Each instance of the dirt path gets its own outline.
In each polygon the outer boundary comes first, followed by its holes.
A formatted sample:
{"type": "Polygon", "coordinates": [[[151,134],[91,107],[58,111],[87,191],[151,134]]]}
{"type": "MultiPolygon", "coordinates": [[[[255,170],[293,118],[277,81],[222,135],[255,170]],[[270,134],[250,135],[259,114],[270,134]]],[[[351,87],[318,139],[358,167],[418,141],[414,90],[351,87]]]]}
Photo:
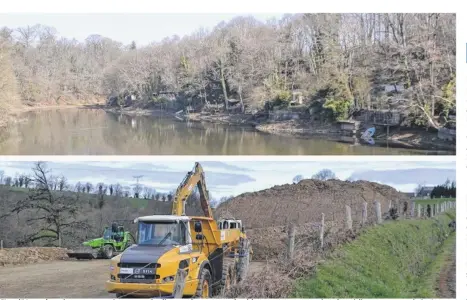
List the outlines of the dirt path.
{"type": "MultiPolygon", "coordinates": [[[[105,289],[105,283],[108,278],[108,270],[109,261],[105,260],[96,260],[92,261],[57,261],[48,263],[32,264],[19,266],[5,267],[0,267],[0,298],[105,298],[114,297],[114,295],[107,293],[105,289]]],[[[250,262],[250,272],[258,272],[265,264],[261,262],[250,262]]]]}
{"type": "Polygon", "coordinates": [[[456,299],[456,244],[454,241],[453,245],[453,249],[449,258],[446,262],[445,265],[441,271],[438,284],[438,296],[441,298],[447,298],[456,299]]]}
{"type": "Polygon", "coordinates": [[[49,263],[34,264],[10,267],[0,267],[0,298],[108,298],[114,296],[107,293],[105,289],[105,282],[108,277],[108,269],[109,261],[105,260],[96,260],[92,261],[57,261],[49,263]]]}

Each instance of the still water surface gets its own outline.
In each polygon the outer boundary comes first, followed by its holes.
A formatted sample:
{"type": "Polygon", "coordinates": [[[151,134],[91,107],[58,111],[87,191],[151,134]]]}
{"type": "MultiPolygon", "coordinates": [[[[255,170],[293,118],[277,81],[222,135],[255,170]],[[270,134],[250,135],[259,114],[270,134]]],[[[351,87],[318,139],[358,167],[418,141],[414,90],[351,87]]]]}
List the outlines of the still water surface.
{"type": "Polygon", "coordinates": [[[102,110],[80,109],[64,109],[60,110],[45,110],[25,113],[24,117],[25,121],[15,125],[0,136],[0,155],[151,155],[156,154],[171,155],[414,155],[441,154],[427,151],[391,148],[384,146],[354,145],[330,140],[279,136],[258,132],[251,128],[200,123],[191,123],[179,122],[167,117],[133,117],[108,113],[102,110]]]}

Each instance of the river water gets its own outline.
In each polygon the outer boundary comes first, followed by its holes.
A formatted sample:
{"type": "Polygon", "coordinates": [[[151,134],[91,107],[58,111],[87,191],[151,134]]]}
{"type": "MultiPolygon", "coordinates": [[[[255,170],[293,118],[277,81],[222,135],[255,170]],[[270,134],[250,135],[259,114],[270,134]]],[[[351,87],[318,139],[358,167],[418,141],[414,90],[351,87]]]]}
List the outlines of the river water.
{"type": "Polygon", "coordinates": [[[98,109],[59,109],[57,110],[43,110],[25,113],[23,122],[16,124],[0,135],[0,155],[155,155],[159,154],[166,155],[411,155],[444,154],[435,152],[387,147],[387,145],[357,145],[317,138],[303,138],[283,136],[261,133],[250,127],[227,126],[208,123],[179,122],[167,117],[143,116],[134,117],[109,113],[98,109]]]}

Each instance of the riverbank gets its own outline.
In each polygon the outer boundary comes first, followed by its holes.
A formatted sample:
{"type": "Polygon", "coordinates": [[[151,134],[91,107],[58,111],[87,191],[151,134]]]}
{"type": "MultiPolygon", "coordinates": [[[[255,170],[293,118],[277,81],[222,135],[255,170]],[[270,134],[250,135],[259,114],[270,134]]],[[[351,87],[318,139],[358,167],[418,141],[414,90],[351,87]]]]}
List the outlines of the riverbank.
{"type": "MultiPolygon", "coordinates": [[[[344,139],[342,131],[334,124],[323,124],[313,123],[304,120],[268,121],[266,115],[257,116],[249,114],[230,114],[220,113],[209,115],[198,113],[193,113],[183,117],[190,122],[206,122],[231,126],[250,126],[261,132],[278,135],[287,136],[293,136],[305,138],[315,138],[317,137],[325,139],[346,142],[359,143],[359,139],[350,137],[344,139]]],[[[408,149],[441,151],[456,152],[456,144],[439,139],[436,132],[423,130],[418,128],[403,128],[390,130],[388,135],[385,129],[378,129],[373,137],[377,145],[384,145],[387,147],[398,147],[408,149]]],[[[122,108],[99,106],[106,111],[118,114],[123,114],[131,116],[151,116],[174,117],[176,112],[157,109],[146,109],[130,107],[122,108]]]]}
{"type": "MultiPolygon", "coordinates": [[[[348,143],[356,145],[365,142],[360,141],[358,132],[355,137],[347,136],[334,124],[318,124],[303,120],[271,121],[267,121],[267,115],[235,114],[229,114],[221,113],[209,115],[198,113],[192,113],[185,117],[188,121],[195,122],[206,122],[231,126],[246,126],[254,128],[261,132],[282,136],[292,136],[304,138],[318,138],[348,143]]],[[[438,138],[436,132],[410,128],[391,130],[388,136],[385,129],[377,129],[376,133],[373,137],[378,146],[419,150],[445,151],[451,153],[455,153],[456,149],[455,143],[445,141],[438,138]]],[[[26,112],[53,109],[101,109],[107,112],[132,116],[148,116],[174,118],[177,119],[174,111],[170,111],[158,109],[147,109],[131,107],[120,108],[118,107],[107,107],[100,101],[92,101],[75,104],[65,103],[58,105],[46,105],[24,106],[13,109],[1,120],[0,128],[22,121],[21,114],[26,112]]]]}
{"type": "Polygon", "coordinates": [[[122,107],[124,108],[116,107],[109,107],[102,105],[98,107],[95,108],[103,109],[104,111],[116,114],[121,114],[131,116],[157,116],[174,117],[175,113],[170,111],[158,109],[147,109],[131,107],[122,107]]]}
{"type": "Polygon", "coordinates": [[[0,109],[0,128],[6,128],[17,123],[24,121],[24,118],[21,117],[21,114],[29,112],[46,110],[63,109],[99,109],[104,107],[105,101],[105,97],[96,97],[91,99],[75,102],[77,101],[62,101],[61,103],[45,102],[40,102],[33,105],[24,105],[13,107],[5,111],[0,109]]]}
{"type": "MultiPolygon", "coordinates": [[[[456,143],[450,143],[443,140],[439,139],[436,132],[428,131],[416,128],[399,128],[394,130],[390,130],[388,135],[386,129],[378,128],[373,138],[377,144],[385,145],[393,147],[399,147],[408,149],[431,150],[439,150],[452,152],[456,150],[456,143]]],[[[330,139],[341,139],[344,141],[358,143],[360,134],[357,132],[354,139],[348,135],[346,140],[342,131],[334,124],[311,124],[310,122],[298,120],[285,121],[261,124],[255,127],[258,131],[274,134],[299,136],[303,137],[326,136],[330,139]]]]}

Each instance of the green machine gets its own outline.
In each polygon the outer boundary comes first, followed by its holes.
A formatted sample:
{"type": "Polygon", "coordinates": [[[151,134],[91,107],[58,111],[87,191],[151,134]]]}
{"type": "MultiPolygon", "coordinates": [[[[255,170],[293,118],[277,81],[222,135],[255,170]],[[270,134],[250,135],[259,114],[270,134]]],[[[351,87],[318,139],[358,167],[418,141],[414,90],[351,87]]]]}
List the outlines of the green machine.
{"type": "Polygon", "coordinates": [[[136,242],[133,236],[129,231],[125,231],[124,227],[114,222],[111,227],[105,227],[102,237],[86,241],[77,249],[67,253],[68,257],[75,258],[79,260],[84,259],[96,259],[100,258],[109,259],[119,254],[136,242]]]}

